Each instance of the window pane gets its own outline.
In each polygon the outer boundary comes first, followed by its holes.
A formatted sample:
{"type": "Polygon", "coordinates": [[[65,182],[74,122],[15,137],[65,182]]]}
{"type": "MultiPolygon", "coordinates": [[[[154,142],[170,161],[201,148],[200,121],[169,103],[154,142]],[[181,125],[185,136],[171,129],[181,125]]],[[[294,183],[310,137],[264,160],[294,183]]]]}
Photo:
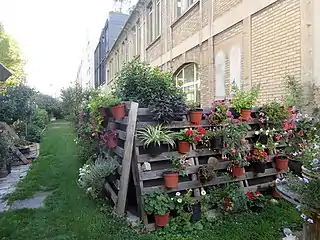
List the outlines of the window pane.
{"type": "Polygon", "coordinates": [[[176,14],[177,16],[175,17],[178,17],[182,15],[182,0],[177,0],[176,7],[176,14]]]}
{"type": "Polygon", "coordinates": [[[160,35],[161,31],[161,6],[160,1],[157,1],[156,14],[156,25],[155,23],[156,27],[155,25],[156,30],[156,34],[155,32],[156,37],[160,35]]]}
{"type": "Polygon", "coordinates": [[[194,76],[195,78],[194,73],[194,64],[190,64],[192,65],[188,65],[184,70],[184,81],[185,85],[186,83],[190,83],[195,81],[194,76]]]}

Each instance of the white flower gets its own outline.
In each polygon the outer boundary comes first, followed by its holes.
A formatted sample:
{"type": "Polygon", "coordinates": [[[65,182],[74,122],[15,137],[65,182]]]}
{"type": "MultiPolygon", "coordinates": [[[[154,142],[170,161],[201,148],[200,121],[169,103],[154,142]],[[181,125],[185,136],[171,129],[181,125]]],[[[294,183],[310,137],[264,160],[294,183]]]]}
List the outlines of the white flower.
{"type": "Polygon", "coordinates": [[[301,208],[301,205],[297,205],[296,208],[298,210],[302,209],[301,208]]]}
{"type": "Polygon", "coordinates": [[[178,199],[177,200],[178,203],[182,203],[182,199],[180,198],[178,199]]]}
{"type": "Polygon", "coordinates": [[[269,133],[270,132],[269,128],[267,131],[266,129],[266,133],[269,133]]]}
{"type": "Polygon", "coordinates": [[[266,146],[264,145],[261,146],[264,148],[266,148],[266,146]]]}
{"type": "Polygon", "coordinates": [[[277,146],[280,144],[277,142],[274,144],[277,146]]]}
{"type": "Polygon", "coordinates": [[[206,195],[206,191],[204,190],[202,190],[201,193],[202,196],[206,195]]]}
{"type": "Polygon", "coordinates": [[[267,131],[266,133],[267,137],[269,133],[267,131]]]}
{"type": "Polygon", "coordinates": [[[180,192],[176,192],[176,196],[180,196],[182,194],[180,192]]]}
{"type": "Polygon", "coordinates": [[[260,132],[263,132],[263,129],[261,127],[260,132]]]}
{"type": "Polygon", "coordinates": [[[305,114],[305,118],[308,118],[308,114],[305,114]]]}
{"type": "Polygon", "coordinates": [[[281,182],[281,181],[278,177],[276,180],[277,185],[278,184],[282,183],[281,182]]]}
{"type": "Polygon", "coordinates": [[[293,156],[297,156],[297,153],[295,152],[294,151],[293,156]]]}
{"type": "Polygon", "coordinates": [[[305,214],[301,214],[300,217],[304,219],[305,221],[307,217],[305,214]]]}
{"type": "Polygon", "coordinates": [[[255,131],[255,135],[259,135],[259,131],[255,131]]]}
{"type": "Polygon", "coordinates": [[[312,219],[309,218],[307,221],[308,223],[313,224],[314,223],[312,219]]]}
{"type": "Polygon", "coordinates": [[[172,201],[175,199],[171,198],[171,202],[172,201]]]}
{"type": "Polygon", "coordinates": [[[274,128],[271,130],[276,131],[276,129],[274,128]]]}

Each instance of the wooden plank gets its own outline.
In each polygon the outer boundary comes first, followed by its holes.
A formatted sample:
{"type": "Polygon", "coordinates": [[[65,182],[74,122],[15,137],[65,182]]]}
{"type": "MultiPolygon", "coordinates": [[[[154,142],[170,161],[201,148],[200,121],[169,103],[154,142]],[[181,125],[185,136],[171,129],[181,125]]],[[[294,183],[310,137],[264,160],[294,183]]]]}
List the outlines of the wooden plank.
{"type": "MultiPolygon", "coordinates": [[[[180,182],[177,189],[166,190],[169,192],[181,191],[187,189],[191,189],[216,185],[227,183],[242,181],[248,179],[258,178],[263,177],[276,175],[277,171],[276,170],[271,168],[272,169],[266,169],[266,172],[255,176],[253,172],[249,172],[244,175],[244,176],[232,179],[231,180],[224,177],[219,177],[212,180],[204,184],[203,184],[199,181],[192,181],[180,182]]],[[[147,187],[143,189],[143,192],[148,192],[153,190],[159,188],[159,187],[164,189],[165,188],[161,185],[162,186],[157,186],[147,187]]]]}
{"type": "Polygon", "coordinates": [[[146,225],[148,224],[148,220],[147,215],[144,209],[144,202],[142,194],[143,184],[143,182],[140,176],[142,171],[140,163],[138,163],[139,155],[139,149],[140,148],[136,147],[134,149],[134,156],[132,166],[132,171],[134,178],[134,182],[136,189],[136,195],[138,207],[138,211],[140,214],[140,218],[143,222],[145,226],[146,225]]]}
{"type": "Polygon", "coordinates": [[[124,147],[124,151],[122,165],[122,172],[120,180],[120,190],[118,193],[118,201],[117,206],[116,213],[121,216],[124,215],[125,211],[127,193],[128,187],[129,177],[131,169],[131,164],[133,148],[135,135],[136,125],[137,119],[138,103],[136,103],[132,102],[131,105],[128,118],[128,125],[126,131],[126,139],[124,147]]]}
{"type": "Polygon", "coordinates": [[[117,204],[117,200],[118,198],[116,194],[108,182],[107,183],[106,181],[105,186],[106,191],[110,193],[111,197],[111,200],[115,203],[113,204],[117,204]]]}
{"type": "MultiPolygon", "coordinates": [[[[156,157],[152,157],[148,154],[144,154],[140,155],[138,163],[148,162],[155,162],[159,161],[168,160],[172,157],[181,158],[185,155],[180,153],[176,151],[173,152],[166,152],[161,154],[156,157]]],[[[197,150],[192,150],[187,154],[187,158],[197,157],[204,156],[215,156],[221,154],[220,152],[214,151],[207,149],[195,149],[197,150]]]]}
{"type": "Polygon", "coordinates": [[[116,123],[124,125],[128,125],[129,120],[128,117],[125,117],[121,120],[117,120],[113,118],[109,118],[108,123],[108,124],[111,123],[116,123]]]}
{"type": "MultiPolygon", "coordinates": [[[[154,171],[150,171],[142,172],[140,178],[144,181],[149,180],[158,179],[163,177],[163,172],[166,170],[152,170],[154,171]]],[[[194,165],[187,168],[188,175],[189,174],[196,174],[198,171],[199,167],[204,166],[206,165],[194,165]]],[[[226,169],[230,164],[232,162],[228,161],[223,161],[218,164],[216,170],[226,169]]]]}
{"type": "Polygon", "coordinates": [[[264,183],[251,186],[248,186],[244,188],[245,192],[253,192],[260,191],[262,189],[266,189],[270,188],[270,182],[266,182],[268,183],[264,183]]]}
{"type": "Polygon", "coordinates": [[[117,129],[116,131],[118,134],[118,138],[122,140],[126,140],[126,132],[125,132],[121,130],[117,129]]]}
{"type": "Polygon", "coordinates": [[[124,149],[118,146],[113,150],[119,157],[123,158],[124,156],[124,151],[125,153],[124,149]]]}

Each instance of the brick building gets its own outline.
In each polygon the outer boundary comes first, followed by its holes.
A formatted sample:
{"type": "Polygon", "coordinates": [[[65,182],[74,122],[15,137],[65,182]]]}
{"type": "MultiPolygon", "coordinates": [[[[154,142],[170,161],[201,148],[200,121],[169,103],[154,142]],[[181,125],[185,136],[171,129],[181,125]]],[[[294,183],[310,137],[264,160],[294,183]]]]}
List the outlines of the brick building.
{"type": "Polygon", "coordinates": [[[292,75],[301,80],[304,87],[303,91],[308,92],[311,84],[318,81],[320,76],[320,67],[316,66],[320,59],[320,46],[315,44],[320,38],[320,27],[313,24],[320,21],[320,15],[314,12],[320,8],[320,1],[316,0],[174,0],[140,0],[128,20],[106,59],[106,70],[107,80],[103,87],[108,90],[112,87],[117,73],[121,70],[122,64],[135,58],[139,58],[163,69],[174,72],[174,81],[182,81],[189,100],[200,100],[203,106],[208,106],[213,99],[228,97],[230,93],[230,83],[243,84],[247,88],[260,83],[262,87],[260,103],[282,96],[284,92],[283,80],[285,76],[292,75]]]}

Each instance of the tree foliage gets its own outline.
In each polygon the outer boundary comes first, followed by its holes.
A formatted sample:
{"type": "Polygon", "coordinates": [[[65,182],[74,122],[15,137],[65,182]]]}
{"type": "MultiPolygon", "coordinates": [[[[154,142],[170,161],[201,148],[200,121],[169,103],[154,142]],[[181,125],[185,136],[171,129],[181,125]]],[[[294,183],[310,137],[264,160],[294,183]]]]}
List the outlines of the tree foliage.
{"type": "Polygon", "coordinates": [[[39,93],[34,97],[35,102],[39,108],[44,109],[46,110],[49,116],[53,116],[57,118],[62,118],[63,114],[62,115],[61,103],[62,102],[57,99],[52,97],[52,96],[40,93],[39,93]]]}
{"type": "Polygon", "coordinates": [[[6,33],[2,24],[0,22],[0,63],[1,63],[11,71],[12,75],[8,80],[2,83],[0,81],[0,90],[6,89],[7,87],[12,86],[10,87],[17,86],[24,81],[25,77],[23,68],[24,68],[25,63],[22,58],[20,50],[17,43],[10,35],[6,33]]]}

